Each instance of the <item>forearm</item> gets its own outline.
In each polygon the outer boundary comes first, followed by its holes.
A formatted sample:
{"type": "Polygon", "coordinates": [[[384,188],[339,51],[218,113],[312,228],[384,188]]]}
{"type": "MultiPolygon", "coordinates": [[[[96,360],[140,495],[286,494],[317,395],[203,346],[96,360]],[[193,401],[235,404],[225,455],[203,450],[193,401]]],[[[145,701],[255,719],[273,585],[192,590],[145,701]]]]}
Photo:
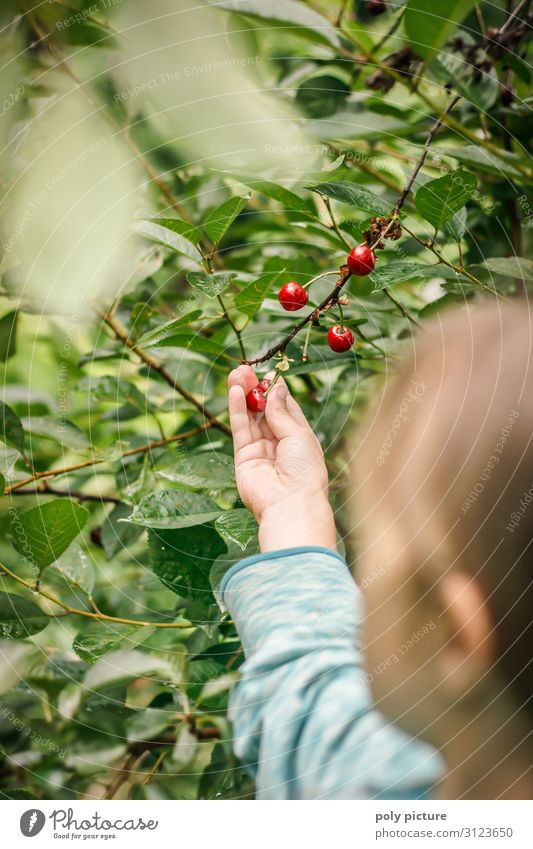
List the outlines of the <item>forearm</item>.
{"type": "Polygon", "coordinates": [[[303,492],[297,499],[291,497],[278,502],[265,510],[259,521],[259,538],[260,550],[265,553],[289,548],[315,546],[336,550],[336,533],[333,512],[325,495],[316,493],[307,495],[303,492]]]}

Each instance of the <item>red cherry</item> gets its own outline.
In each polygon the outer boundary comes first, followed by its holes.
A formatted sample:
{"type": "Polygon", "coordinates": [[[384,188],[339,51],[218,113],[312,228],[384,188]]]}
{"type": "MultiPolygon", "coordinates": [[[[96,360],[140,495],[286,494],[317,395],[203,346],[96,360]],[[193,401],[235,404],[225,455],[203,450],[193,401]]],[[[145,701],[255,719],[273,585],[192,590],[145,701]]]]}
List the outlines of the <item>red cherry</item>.
{"type": "Polygon", "coordinates": [[[330,348],[337,353],[344,352],[350,349],[354,342],[354,336],[351,330],[346,327],[343,328],[339,325],[333,325],[328,331],[327,338],[330,348]]]}
{"type": "Polygon", "coordinates": [[[249,391],[246,397],[247,406],[250,411],[258,413],[265,410],[267,402],[259,386],[249,391]]]}
{"type": "Polygon", "coordinates": [[[262,392],[265,393],[269,388],[271,384],[271,380],[269,378],[265,377],[259,383],[257,388],[262,392]]]}
{"type": "Polygon", "coordinates": [[[285,310],[290,311],[295,311],[301,309],[308,302],[308,294],[306,290],[295,281],[290,281],[283,286],[279,291],[278,296],[279,301],[285,310]]]}
{"type": "Polygon", "coordinates": [[[347,262],[350,273],[357,276],[365,276],[372,272],[375,266],[376,260],[375,254],[365,243],[354,248],[347,257],[347,262]]]}

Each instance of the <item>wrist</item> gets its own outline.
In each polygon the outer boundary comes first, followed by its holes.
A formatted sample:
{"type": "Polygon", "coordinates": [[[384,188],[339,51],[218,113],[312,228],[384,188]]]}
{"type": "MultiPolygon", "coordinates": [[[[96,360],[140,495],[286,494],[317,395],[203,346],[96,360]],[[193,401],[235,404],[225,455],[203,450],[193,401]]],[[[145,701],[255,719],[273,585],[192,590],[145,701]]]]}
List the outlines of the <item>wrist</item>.
{"type": "Polygon", "coordinates": [[[325,494],[321,493],[302,493],[297,496],[293,496],[275,504],[265,510],[259,519],[259,541],[261,553],[287,548],[313,546],[329,548],[336,551],[336,533],[333,512],[325,494]]]}

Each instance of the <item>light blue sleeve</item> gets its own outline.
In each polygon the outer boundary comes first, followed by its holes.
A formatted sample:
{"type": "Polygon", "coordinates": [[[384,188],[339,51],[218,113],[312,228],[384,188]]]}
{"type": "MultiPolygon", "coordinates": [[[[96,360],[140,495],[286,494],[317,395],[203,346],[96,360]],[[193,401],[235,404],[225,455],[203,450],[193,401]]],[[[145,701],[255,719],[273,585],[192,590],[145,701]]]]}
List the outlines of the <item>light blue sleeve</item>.
{"type": "Polygon", "coordinates": [[[410,799],[426,797],[442,774],[442,760],[431,746],[410,737],[387,722],[373,706],[360,648],[360,624],[362,620],[362,597],[342,557],[326,548],[287,549],[251,557],[236,564],[225,574],[219,592],[239,631],[246,658],[241,668],[242,676],[233,693],[230,708],[236,754],[256,777],[257,799],[410,799]]]}

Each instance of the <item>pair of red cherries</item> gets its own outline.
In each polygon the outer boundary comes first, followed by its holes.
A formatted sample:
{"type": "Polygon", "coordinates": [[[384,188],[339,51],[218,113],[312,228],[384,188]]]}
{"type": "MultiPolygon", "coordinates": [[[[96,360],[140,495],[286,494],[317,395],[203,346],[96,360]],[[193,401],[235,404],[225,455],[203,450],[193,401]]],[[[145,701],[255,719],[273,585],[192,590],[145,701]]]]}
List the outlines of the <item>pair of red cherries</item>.
{"type": "MultiPolygon", "coordinates": [[[[350,273],[355,276],[366,276],[374,270],[376,259],[375,254],[368,245],[364,244],[354,248],[347,257],[347,263],[350,273]]],[[[294,311],[301,309],[308,302],[308,292],[295,281],[290,281],[281,288],[278,294],[278,299],[285,310],[294,311]]],[[[354,340],[353,332],[348,328],[335,325],[328,330],[328,343],[331,349],[338,353],[345,352],[352,347],[354,340]]]]}
{"type": "MultiPolygon", "coordinates": [[[[372,272],[375,266],[376,260],[375,254],[368,245],[364,244],[353,248],[347,258],[347,264],[351,275],[358,276],[365,276],[372,272]]],[[[309,297],[306,289],[294,281],[289,281],[279,290],[278,300],[286,311],[297,311],[306,305],[309,297]]],[[[327,339],[329,347],[338,354],[350,349],[354,342],[354,335],[349,328],[337,324],[328,329],[327,339]]],[[[270,388],[271,381],[264,377],[246,396],[247,408],[253,412],[263,412],[266,407],[266,399],[263,394],[270,388]]]]}

